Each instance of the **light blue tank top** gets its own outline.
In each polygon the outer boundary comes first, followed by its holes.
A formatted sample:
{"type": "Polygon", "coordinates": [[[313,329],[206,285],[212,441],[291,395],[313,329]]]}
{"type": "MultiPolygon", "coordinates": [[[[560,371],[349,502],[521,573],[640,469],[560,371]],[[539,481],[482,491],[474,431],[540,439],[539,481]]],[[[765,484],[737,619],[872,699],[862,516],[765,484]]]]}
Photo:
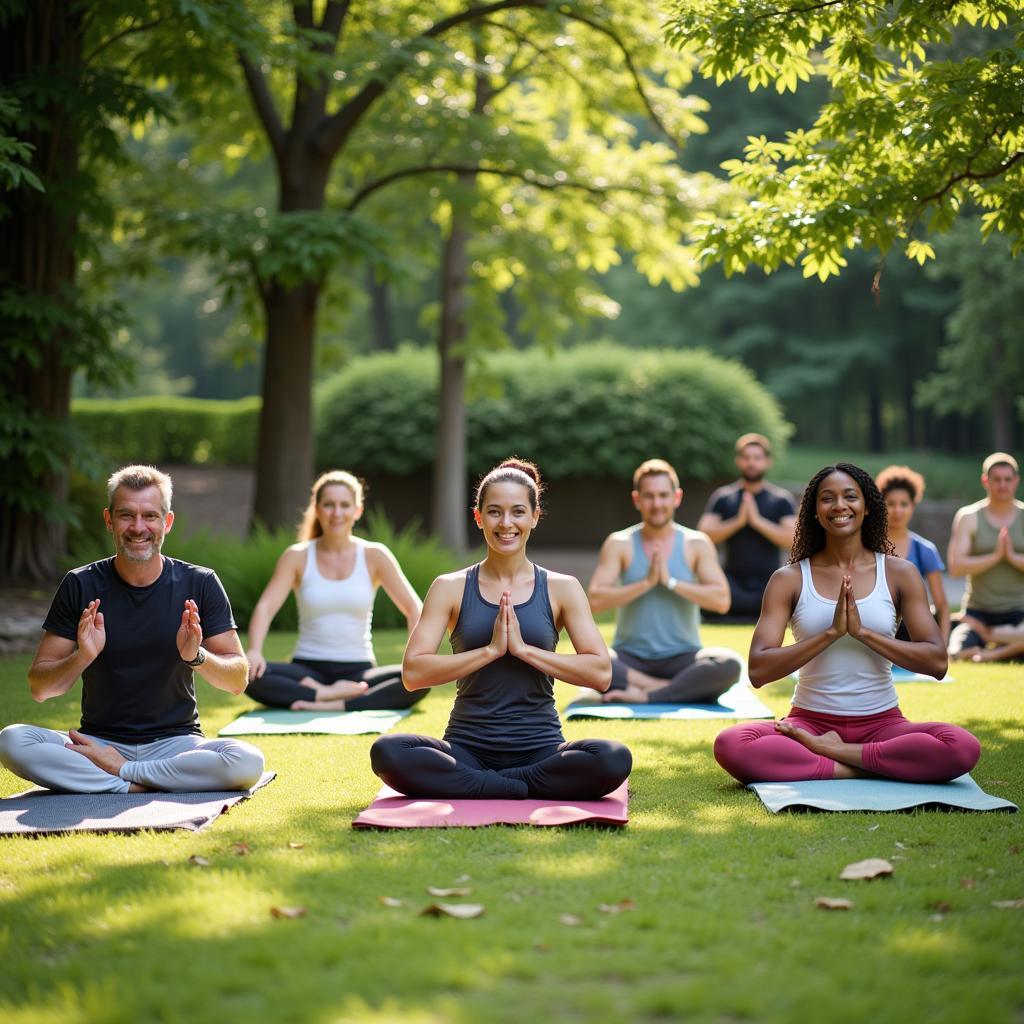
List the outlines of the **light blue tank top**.
{"type": "MultiPolygon", "coordinates": [[[[699,632],[700,612],[696,604],[671,592],[660,584],[619,610],[613,647],[634,656],[651,660],[665,658],[701,649],[699,632]]],[[[698,532],[675,523],[675,533],[668,561],[668,573],[679,581],[694,582],[694,577],[685,559],[684,541],[698,532]]],[[[626,531],[631,534],[632,560],[619,581],[623,584],[634,583],[646,577],[649,569],[649,560],[643,548],[641,530],[643,525],[639,524],[626,531]]]]}

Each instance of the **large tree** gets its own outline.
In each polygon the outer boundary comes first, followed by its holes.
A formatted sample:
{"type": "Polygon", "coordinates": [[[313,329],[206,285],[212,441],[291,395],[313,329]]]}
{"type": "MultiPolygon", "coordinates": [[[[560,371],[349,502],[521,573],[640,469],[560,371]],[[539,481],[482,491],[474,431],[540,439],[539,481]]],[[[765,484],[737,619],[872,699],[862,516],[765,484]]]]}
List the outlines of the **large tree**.
{"type": "MultiPolygon", "coordinates": [[[[204,36],[210,61],[216,61],[229,38],[260,130],[218,116],[235,102],[231,95],[211,96],[206,116],[212,139],[233,132],[231,150],[251,158],[268,151],[274,166],[276,197],[255,215],[251,209],[196,213],[194,242],[218,255],[229,280],[248,273],[262,310],[266,334],[263,394],[254,518],[272,526],[292,521],[313,470],[312,385],[317,318],[326,294],[338,277],[364,279],[366,260],[386,272],[403,231],[382,231],[381,206],[418,225],[431,213],[426,189],[483,177],[521,181],[534,194],[561,186],[569,173],[536,147],[516,150],[508,136],[474,134],[472,108],[442,86],[465,73],[472,61],[467,31],[485,24],[489,35],[534,52],[537,64],[552,64],[545,52],[565,46],[574,26],[628,44],[630,32],[615,29],[631,7],[624,3],[499,0],[489,3],[447,1],[425,11],[408,0],[374,3],[343,2],[279,4],[249,3],[250,19],[245,32],[218,22],[204,36]],[[429,182],[416,192],[396,187],[424,177],[429,182]]],[[[670,82],[649,82],[645,90],[653,116],[669,122],[687,108],[670,82]]],[[[592,86],[605,73],[639,82],[636,68],[620,52],[617,68],[588,68],[592,86]]],[[[606,179],[583,185],[609,195],[617,186],[642,192],[644,181],[606,179]]],[[[503,74],[491,63],[481,67],[500,82],[503,74]]],[[[593,104],[592,120],[599,125],[604,114],[593,104]]],[[[550,135],[565,119],[557,111],[550,135]]],[[[648,33],[656,35],[657,21],[651,20],[648,33]]]]}
{"type": "Polygon", "coordinates": [[[673,0],[668,29],[671,42],[700,56],[702,73],[721,82],[741,75],[753,90],[763,86],[792,91],[815,78],[824,79],[832,91],[812,124],[795,124],[782,140],[751,136],[743,155],[724,165],[743,194],[729,213],[706,224],[706,253],[729,273],[755,265],[772,271],[783,263],[801,263],[806,276],[830,277],[847,264],[844,253],[859,248],[884,256],[896,247],[920,263],[934,255],[928,236],[946,231],[966,205],[981,207],[980,232],[1004,234],[1016,253],[1024,246],[1024,41],[1019,0],[940,3],[777,0],[673,0]]]}

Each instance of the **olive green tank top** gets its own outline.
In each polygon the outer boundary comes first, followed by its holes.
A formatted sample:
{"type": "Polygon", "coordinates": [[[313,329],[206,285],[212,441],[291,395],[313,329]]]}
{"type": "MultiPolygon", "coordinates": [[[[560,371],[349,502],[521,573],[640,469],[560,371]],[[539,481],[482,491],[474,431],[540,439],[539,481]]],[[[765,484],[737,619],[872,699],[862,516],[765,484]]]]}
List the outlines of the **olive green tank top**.
{"type": "MultiPolygon", "coordinates": [[[[990,612],[1006,612],[1024,610],[1024,572],[1013,567],[1005,559],[986,571],[968,576],[964,598],[964,607],[990,612]]],[[[994,551],[998,540],[998,529],[988,520],[983,508],[978,508],[976,515],[976,529],[972,539],[970,555],[987,555],[994,551]]],[[[1011,544],[1018,554],[1024,552],[1024,510],[1019,503],[1017,515],[1009,526],[1011,544]]]]}

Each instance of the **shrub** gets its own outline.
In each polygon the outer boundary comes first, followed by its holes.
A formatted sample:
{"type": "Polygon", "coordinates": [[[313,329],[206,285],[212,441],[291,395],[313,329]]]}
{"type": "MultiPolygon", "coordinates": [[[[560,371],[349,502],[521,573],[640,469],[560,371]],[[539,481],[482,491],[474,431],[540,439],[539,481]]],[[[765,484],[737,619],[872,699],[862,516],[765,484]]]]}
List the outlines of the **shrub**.
{"type": "Polygon", "coordinates": [[[252,464],[255,454],[260,398],[254,397],[230,401],[207,400],[164,396],[125,399],[77,399],[72,406],[73,425],[85,436],[89,445],[113,464],[121,465],[134,462],[184,464],[252,464]]]}
{"type": "MultiPolygon", "coordinates": [[[[497,353],[488,360],[485,379],[467,405],[468,470],[479,475],[513,450],[537,462],[547,477],[628,477],[639,462],[655,455],[672,461],[687,479],[712,480],[732,473],[733,442],[742,433],[755,430],[771,437],[781,451],[791,430],[775,400],[744,366],[697,349],[628,349],[603,343],[550,353],[536,349],[497,353]]],[[[405,348],[397,352],[372,355],[351,364],[322,385],[317,392],[317,462],[322,466],[343,466],[368,475],[383,473],[402,475],[425,471],[433,464],[437,418],[437,359],[432,350],[405,348]]]]}

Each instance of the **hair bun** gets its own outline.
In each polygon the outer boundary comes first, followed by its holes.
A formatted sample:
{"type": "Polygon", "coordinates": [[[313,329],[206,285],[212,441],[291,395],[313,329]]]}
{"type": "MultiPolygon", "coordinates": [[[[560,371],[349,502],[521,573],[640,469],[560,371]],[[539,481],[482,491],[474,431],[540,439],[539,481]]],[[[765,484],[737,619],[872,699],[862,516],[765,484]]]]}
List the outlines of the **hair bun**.
{"type": "Polygon", "coordinates": [[[533,463],[514,457],[503,460],[495,470],[508,469],[515,469],[524,473],[529,477],[539,486],[541,481],[539,469],[533,463]]]}

